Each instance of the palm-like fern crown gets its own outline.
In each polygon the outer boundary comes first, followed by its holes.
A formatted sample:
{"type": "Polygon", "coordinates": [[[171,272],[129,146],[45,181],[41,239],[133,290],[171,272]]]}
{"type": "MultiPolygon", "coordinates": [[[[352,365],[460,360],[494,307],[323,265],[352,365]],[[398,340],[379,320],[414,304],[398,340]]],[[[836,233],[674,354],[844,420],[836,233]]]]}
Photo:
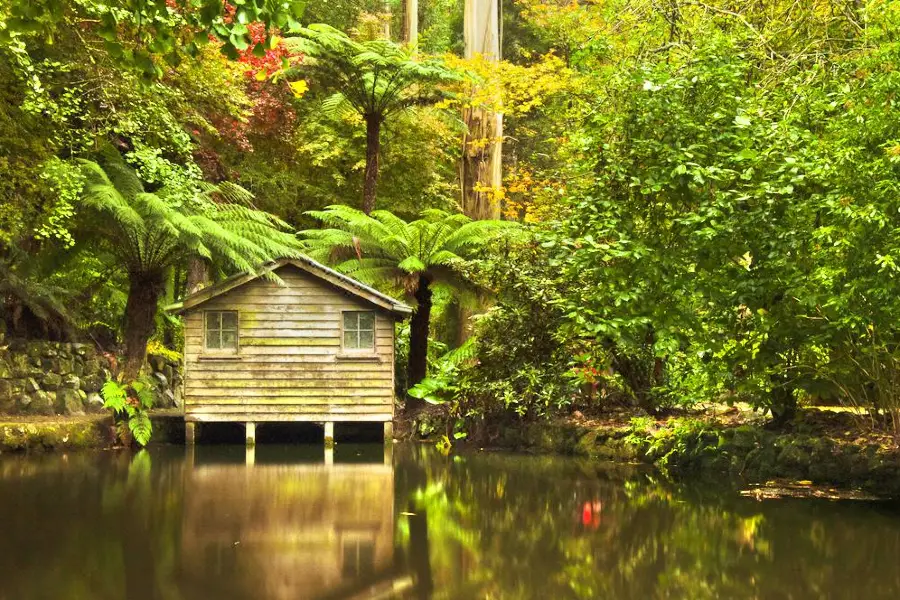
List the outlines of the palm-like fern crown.
{"type": "MultiPolygon", "coordinates": [[[[53,283],[35,269],[37,261],[14,245],[0,253],[0,322],[4,318],[2,311],[5,304],[7,309],[17,305],[26,309],[37,319],[67,334],[71,333],[74,316],[69,308],[68,301],[71,295],[70,291],[53,283]]],[[[16,310],[11,310],[10,314],[15,319],[16,310]]]]}
{"type": "Polygon", "coordinates": [[[107,242],[110,249],[131,272],[158,272],[189,256],[201,256],[227,269],[254,271],[263,263],[277,258],[299,256],[299,243],[286,223],[274,216],[251,207],[249,192],[236,185],[225,183],[217,185],[198,183],[192,189],[164,187],[156,192],[148,192],[133,169],[126,164],[117,153],[109,153],[101,164],[88,160],[80,160],[86,183],[81,202],[81,211],[94,213],[83,220],[94,234],[107,242]]]}
{"type": "Polygon", "coordinates": [[[385,210],[374,211],[369,215],[348,206],[334,205],[322,211],[307,212],[330,228],[300,232],[307,254],[320,261],[335,264],[336,269],[366,283],[377,285],[386,283],[399,286],[409,293],[417,287],[420,275],[432,282],[449,286],[459,293],[472,289],[460,276],[457,267],[475,251],[494,238],[504,229],[516,225],[510,222],[482,220],[474,221],[462,214],[453,214],[434,209],[423,211],[419,219],[408,222],[385,210]]]}
{"type": "Polygon", "coordinates": [[[339,30],[324,24],[314,24],[296,31],[296,37],[287,38],[285,42],[288,48],[305,56],[304,62],[287,73],[288,78],[309,70],[325,87],[341,90],[323,101],[323,111],[333,114],[343,115],[354,113],[377,116],[382,119],[388,115],[413,106],[437,102],[442,96],[436,85],[462,80],[463,75],[436,59],[417,60],[400,46],[387,40],[355,41],[339,30]]]}

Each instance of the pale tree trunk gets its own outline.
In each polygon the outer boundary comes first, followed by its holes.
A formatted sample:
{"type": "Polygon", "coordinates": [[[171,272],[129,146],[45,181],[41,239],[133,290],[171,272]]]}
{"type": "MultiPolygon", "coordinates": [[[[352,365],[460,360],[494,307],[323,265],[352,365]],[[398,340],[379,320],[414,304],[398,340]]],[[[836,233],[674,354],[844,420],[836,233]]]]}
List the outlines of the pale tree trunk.
{"type": "Polygon", "coordinates": [[[405,0],[404,8],[404,41],[409,45],[413,47],[417,44],[418,36],[418,0],[405,0]]]}
{"type": "Polygon", "coordinates": [[[384,39],[389,40],[391,39],[391,11],[389,2],[385,0],[383,4],[382,25],[382,35],[384,39]]]}
{"type": "Polygon", "coordinates": [[[191,257],[188,262],[186,282],[186,295],[190,295],[207,286],[210,280],[207,263],[201,257],[191,257]]]}
{"type": "MultiPolygon", "coordinates": [[[[474,219],[499,219],[501,215],[499,192],[502,185],[502,140],[503,136],[502,115],[480,108],[464,108],[463,118],[467,126],[460,168],[463,213],[474,219]]],[[[464,29],[466,59],[481,55],[487,60],[499,62],[501,55],[499,0],[465,0],[464,29]]],[[[461,344],[471,335],[470,310],[460,306],[458,317],[458,339],[461,344]]]]}
{"type": "MultiPolygon", "coordinates": [[[[461,165],[462,207],[465,214],[474,219],[495,219],[500,217],[499,190],[502,184],[502,116],[480,108],[471,108],[464,111],[463,118],[467,125],[467,133],[464,139],[464,149],[461,165]]],[[[497,0],[466,0],[464,19],[465,53],[467,59],[481,54],[487,60],[499,62],[501,53],[499,4],[497,0]]]]}

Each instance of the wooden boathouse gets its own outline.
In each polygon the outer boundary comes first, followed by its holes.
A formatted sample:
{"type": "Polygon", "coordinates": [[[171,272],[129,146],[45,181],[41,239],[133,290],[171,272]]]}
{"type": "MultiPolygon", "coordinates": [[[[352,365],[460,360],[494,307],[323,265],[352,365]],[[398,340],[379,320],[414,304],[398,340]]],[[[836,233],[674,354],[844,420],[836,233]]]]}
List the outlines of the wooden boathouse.
{"type": "Polygon", "coordinates": [[[332,445],[334,422],[383,422],[386,441],[391,438],[394,400],[394,323],[411,314],[412,308],[307,257],[277,260],[252,273],[240,274],[194,293],[169,309],[184,316],[185,329],[184,415],[187,443],[194,443],[196,422],[244,422],[248,444],[254,444],[257,422],[316,422],[324,424],[326,445],[332,445]]]}

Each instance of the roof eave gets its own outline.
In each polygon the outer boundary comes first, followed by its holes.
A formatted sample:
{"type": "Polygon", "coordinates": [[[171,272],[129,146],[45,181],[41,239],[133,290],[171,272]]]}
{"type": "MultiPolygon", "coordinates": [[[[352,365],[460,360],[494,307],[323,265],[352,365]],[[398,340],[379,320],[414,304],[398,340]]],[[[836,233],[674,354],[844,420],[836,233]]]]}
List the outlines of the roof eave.
{"type": "Polygon", "coordinates": [[[257,272],[246,272],[235,275],[219,283],[195,292],[178,303],[165,307],[165,310],[177,314],[183,314],[218,296],[228,292],[279,268],[290,264],[363,300],[368,302],[401,318],[409,316],[413,313],[413,308],[352,278],[326,266],[306,256],[295,258],[285,258],[265,264],[257,272]]]}

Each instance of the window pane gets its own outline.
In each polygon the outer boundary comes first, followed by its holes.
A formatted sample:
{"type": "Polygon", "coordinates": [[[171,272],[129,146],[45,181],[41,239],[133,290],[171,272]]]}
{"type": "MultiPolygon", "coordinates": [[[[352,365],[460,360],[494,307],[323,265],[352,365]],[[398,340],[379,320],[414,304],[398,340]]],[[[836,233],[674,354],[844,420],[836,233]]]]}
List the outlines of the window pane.
{"type": "Polygon", "coordinates": [[[374,348],[374,331],[359,331],[359,348],[365,348],[369,349],[374,348]]]}
{"type": "Polygon", "coordinates": [[[344,348],[350,349],[354,349],[358,348],[358,333],[355,331],[344,331],[344,348]]]}
{"type": "Polygon", "coordinates": [[[218,329],[218,313],[205,313],[205,327],[207,332],[213,331],[218,329]]]}
{"type": "Polygon", "coordinates": [[[206,337],[206,347],[210,349],[221,349],[220,336],[220,330],[207,330],[206,337]]]}
{"type": "Polygon", "coordinates": [[[343,312],[344,331],[355,331],[357,328],[357,312],[343,312]]]}
{"type": "Polygon", "coordinates": [[[238,319],[237,312],[233,311],[230,311],[221,313],[222,325],[222,329],[237,329],[237,324],[238,319]]]}
{"type": "Polygon", "coordinates": [[[359,318],[359,330],[374,330],[375,320],[375,316],[373,312],[358,312],[359,318]]]}
{"type": "Polygon", "coordinates": [[[237,349],[237,331],[229,331],[225,330],[227,331],[222,331],[222,340],[221,349],[237,349]]]}

